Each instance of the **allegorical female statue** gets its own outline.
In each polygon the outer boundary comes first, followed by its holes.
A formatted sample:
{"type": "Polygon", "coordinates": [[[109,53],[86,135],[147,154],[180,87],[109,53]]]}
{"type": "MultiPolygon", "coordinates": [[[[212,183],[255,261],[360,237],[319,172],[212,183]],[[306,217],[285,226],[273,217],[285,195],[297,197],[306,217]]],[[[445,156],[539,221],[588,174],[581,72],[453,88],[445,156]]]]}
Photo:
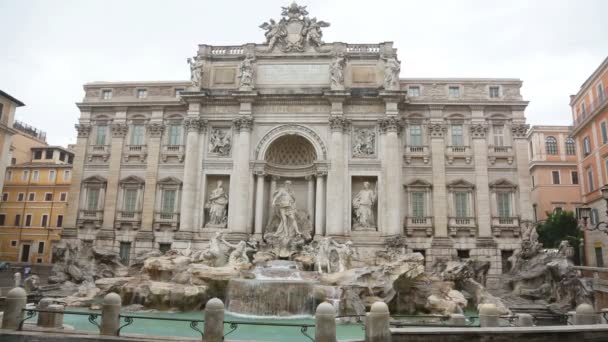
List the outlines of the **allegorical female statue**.
{"type": "Polygon", "coordinates": [[[373,207],[375,203],[377,198],[377,192],[370,188],[370,182],[363,182],[363,189],[361,189],[353,199],[352,203],[353,207],[354,217],[354,228],[370,228],[375,227],[375,219],[373,211],[373,207]]]}
{"type": "Polygon", "coordinates": [[[282,187],[278,188],[273,195],[272,203],[274,208],[277,210],[280,216],[280,222],[274,235],[282,237],[291,237],[297,235],[301,235],[296,219],[296,203],[295,196],[291,187],[291,181],[287,180],[282,187]]]}
{"type": "Polygon", "coordinates": [[[228,194],[224,191],[223,183],[220,179],[217,183],[216,189],[212,190],[207,202],[206,202],[205,206],[209,211],[209,220],[207,224],[208,227],[214,227],[225,228],[227,223],[227,213],[226,208],[228,204],[228,194]]]}

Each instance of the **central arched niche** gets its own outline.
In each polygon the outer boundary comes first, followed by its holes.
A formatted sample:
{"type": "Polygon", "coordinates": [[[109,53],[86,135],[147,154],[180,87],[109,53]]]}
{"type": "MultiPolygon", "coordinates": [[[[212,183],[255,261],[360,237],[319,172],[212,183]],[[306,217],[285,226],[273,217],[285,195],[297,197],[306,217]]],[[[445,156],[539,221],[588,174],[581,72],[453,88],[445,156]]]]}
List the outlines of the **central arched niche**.
{"type": "Polygon", "coordinates": [[[314,147],[308,139],[296,134],[292,134],[288,135],[285,135],[278,138],[270,144],[264,158],[267,163],[278,166],[301,167],[311,166],[317,159],[317,154],[314,147]]]}

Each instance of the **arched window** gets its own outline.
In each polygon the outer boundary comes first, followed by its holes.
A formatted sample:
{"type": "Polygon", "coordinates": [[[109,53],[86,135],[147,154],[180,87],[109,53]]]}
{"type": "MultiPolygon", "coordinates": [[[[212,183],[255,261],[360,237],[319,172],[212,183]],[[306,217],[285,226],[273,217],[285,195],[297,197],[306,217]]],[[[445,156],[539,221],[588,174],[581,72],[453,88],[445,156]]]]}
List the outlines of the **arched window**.
{"type": "Polygon", "coordinates": [[[571,138],[567,138],[565,142],[565,146],[566,154],[569,155],[574,155],[576,154],[575,143],[573,139],[571,138]]]}
{"type": "Polygon", "coordinates": [[[547,154],[552,155],[557,155],[558,151],[557,145],[557,141],[555,137],[551,136],[550,136],[545,139],[546,150],[547,154]]]}

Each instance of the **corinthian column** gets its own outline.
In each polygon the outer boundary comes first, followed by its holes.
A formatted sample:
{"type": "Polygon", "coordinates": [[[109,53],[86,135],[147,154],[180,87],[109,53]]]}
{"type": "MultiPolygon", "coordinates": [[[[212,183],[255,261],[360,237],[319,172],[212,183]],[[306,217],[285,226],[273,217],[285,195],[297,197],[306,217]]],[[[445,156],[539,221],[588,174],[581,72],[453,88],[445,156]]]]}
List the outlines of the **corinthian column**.
{"type": "Polygon", "coordinates": [[[265,177],[264,173],[260,171],[261,172],[256,172],[257,180],[256,196],[255,205],[255,219],[254,230],[255,234],[261,235],[263,232],[263,220],[264,198],[264,177],[265,177]]]}
{"type": "MultiPolygon", "coordinates": [[[[112,138],[111,142],[109,164],[109,170],[113,171],[108,178],[107,187],[105,198],[103,221],[102,227],[102,231],[107,231],[98,233],[98,239],[111,239],[114,235],[114,225],[115,215],[117,208],[118,187],[120,179],[120,172],[124,139],[128,131],[128,126],[123,121],[118,123],[116,119],[111,125],[112,138]]],[[[118,112],[115,117],[126,117],[126,112],[118,112]]]]}
{"type": "Polygon", "coordinates": [[[328,172],[327,211],[327,220],[326,233],[330,236],[339,236],[344,235],[345,231],[346,222],[344,222],[344,211],[345,191],[344,184],[345,170],[343,132],[348,126],[348,121],[342,117],[330,117],[329,121],[331,133],[330,167],[328,172]]]}
{"type": "Polygon", "coordinates": [[[400,123],[396,117],[390,116],[379,120],[381,131],[385,136],[382,163],[384,177],[385,175],[383,194],[379,195],[384,197],[384,201],[386,208],[384,212],[385,220],[383,221],[385,225],[382,230],[383,235],[393,236],[401,234],[401,188],[401,155],[399,143],[398,132],[400,128],[400,123]]]}
{"type": "Polygon", "coordinates": [[[185,239],[189,238],[194,230],[194,214],[196,194],[198,153],[198,141],[201,122],[198,118],[189,118],[184,120],[184,125],[187,132],[184,167],[184,174],[181,205],[180,216],[180,233],[179,235],[185,239]]]}
{"type": "Polygon", "coordinates": [[[428,127],[431,143],[433,187],[433,211],[435,231],[434,237],[447,238],[448,234],[447,227],[447,216],[448,214],[446,196],[447,193],[446,188],[445,161],[445,144],[444,137],[447,129],[444,123],[431,123],[428,127]]]}
{"type": "MultiPolygon", "coordinates": [[[[70,195],[74,204],[81,198],[81,184],[83,177],[84,163],[88,144],[88,140],[91,130],[91,125],[83,123],[76,125],[77,133],[77,141],[75,147],[75,152],[72,171],[72,175],[70,187],[70,195]]],[[[68,235],[74,238],[77,234],[75,230],[78,216],[79,206],[77,205],[67,205],[67,212],[62,237],[66,237],[68,235]]]]}
{"type": "Polygon", "coordinates": [[[304,178],[307,180],[307,190],[308,188],[307,197],[307,209],[311,223],[314,224],[314,220],[315,216],[314,217],[315,203],[315,185],[314,180],[312,175],[309,175],[304,178]]]}
{"type": "MultiPolygon", "coordinates": [[[[145,178],[145,185],[143,201],[142,216],[142,226],[140,232],[138,232],[138,239],[150,239],[153,237],[151,233],[155,215],[154,210],[155,209],[157,180],[160,151],[161,139],[164,128],[164,125],[160,122],[152,122],[146,126],[146,132],[148,136],[147,145],[147,164],[145,178]],[[149,231],[149,235],[144,233],[149,231]]],[[[162,120],[162,110],[152,113],[156,118],[162,120]]]]}
{"type": "MultiPolygon", "coordinates": [[[[531,188],[528,164],[528,145],[526,135],[529,125],[523,123],[515,124],[512,125],[512,135],[514,142],[514,149],[517,168],[519,188],[519,205],[522,220],[533,220],[532,208],[530,200],[531,196],[531,188]]],[[[520,116],[523,117],[523,110],[520,116]]]]}
{"type": "Polygon", "coordinates": [[[325,172],[318,172],[316,176],[316,185],[315,208],[315,224],[314,228],[315,234],[321,236],[326,234],[325,229],[325,202],[324,204],[325,197],[324,182],[325,172]]]}
{"type": "Polygon", "coordinates": [[[233,232],[240,233],[248,233],[247,226],[249,221],[248,214],[249,183],[250,177],[249,161],[250,145],[250,134],[254,120],[248,116],[243,116],[234,120],[235,127],[239,130],[238,141],[237,155],[235,159],[234,176],[235,191],[231,192],[233,195],[231,199],[233,203],[233,210],[231,215],[233,215],[232,226],[228,228],[233,232]]]}
{"type": "MultiPolygon", "coordinates": [[[[471,125],[470,130],[473,143],[474,162],[475,168],[476,206],[478,214],[477,217],[479,230],[477,235],[481,238],[492,238],[491,223],[490,196],[489,187],[488,164],[488,150],[486,137],[487,127],[484,123],[476,123],[471,125]]],[[[483,111],[480,116],[477,112],[481,110],[472,109],[474,117],[483,117],[483,111]]]]}

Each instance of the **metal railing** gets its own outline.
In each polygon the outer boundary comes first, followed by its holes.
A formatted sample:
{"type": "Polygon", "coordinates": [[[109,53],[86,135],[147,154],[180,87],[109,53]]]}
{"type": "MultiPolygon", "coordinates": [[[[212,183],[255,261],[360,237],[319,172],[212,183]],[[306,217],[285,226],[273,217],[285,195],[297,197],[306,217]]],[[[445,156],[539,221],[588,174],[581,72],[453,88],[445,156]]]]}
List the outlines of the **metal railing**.
{"type": "Polygon", "coordinates": [[[36,316],[37,313],[49,313],[67,315],[73,315],[88,316],[88,321],[99,329],[101,329],[100,324],[96,320],[101,316],[101,312],[84,312],[78,311],[52,310],[34,309],[30,309],[26,308],[21,311],[25,313],[25,316],[19,323],[17,330],[22,331],[25,322],[30,319],[36,316]]]}
{"type": "MultiPolygon", "coordinates": [[[[608,87],[603,88],[603,99],[596,98],[590,105],[585,112],[579,114],[574,118],[573,123],[573,127],[576,128],[585,122],[596,114],[596,112],[607,104],[608,104],[608,87]]],[[[579,103],[577,109],[580,109],[580,103],[579,103]]]]}
{"type": "Polygon", "coordinates": [[[120,331],[124,328],[132,324],[135,319],[149,320],[164,321],[185,322],[189,323],[189,327],[201,335],[201,339],[204,339],[204,331],[199,328],[199,324],[204,322],[204,320],[190,319],[171,318],[165,317],[154,317],[131,315],[127,315],[119,314],[119,320],[124,320],[125,323],[118,328],[117,335],[120,336],[120,331]]]}
{"type": "Polygon", "coordinates": [[[284,327],[295,327],[300,328],[300,331],[302,334],[313,342],[315,342],[314,338],[308,334],[308,328],[315,328],[315,324],[295,323],[279,323],[257,322],[235,321],[224,321],[224,324],[229,324],[231,330],[224,334],[224,338],[238,329],[239,325],[261,326],[284,327]]]}

